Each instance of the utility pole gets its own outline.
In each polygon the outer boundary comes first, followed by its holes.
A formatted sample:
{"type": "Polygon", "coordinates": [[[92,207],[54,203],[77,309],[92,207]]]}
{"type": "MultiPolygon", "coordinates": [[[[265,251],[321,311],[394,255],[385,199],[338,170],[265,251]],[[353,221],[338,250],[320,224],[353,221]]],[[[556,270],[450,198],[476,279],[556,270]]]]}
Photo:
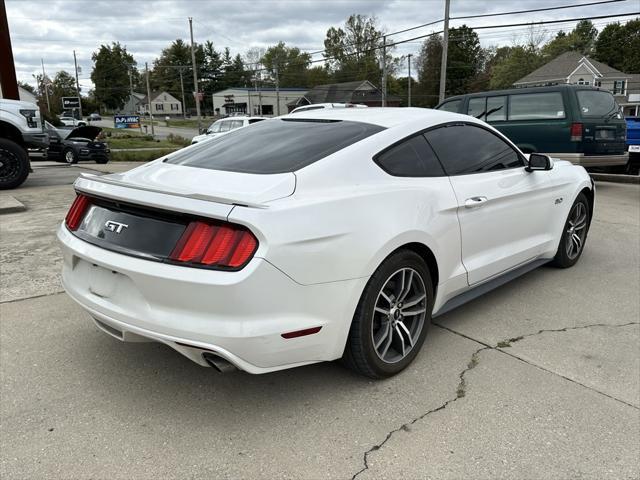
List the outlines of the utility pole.
{"type": "Polygon", "coordinates": [[[194,45],[193,34],[192,21],[192,17],[188,17],[189,23],[191,42],[191,52],[193,72],[194,86],[194,97],[196,105],[196,111],[198,119],[198,132],[200,132],[202,127],[200,104],[196,62],[194,45]]]}
{"type": "Polygon", "coordinates": [[[277,106],[276,111],[276,116],[280,116],[280,107],[279,86],[279,70],[277,65],[275,68],[275,78],[276,98],[276,102],[277,106]]]}
{"type": "Polygon", "coordinates": [[[447,60],[448,44],[449,16],[450,4],[450,0],[445,0],[445,12],[444,19],[443,38],[443,42],[441,62],[441,70],[439,90],[439,102],[441,102],[445,99],[446,77],[447,60]]]}
{"type": "Polygon", "coordinates": [[[131,110],[130,114],[135,114],[134,106],[133,93],[132,71],[132,65],[130,65],[129,72],[130,93],[130,99],[129,99],[131,106],[131,110]]]}
{"type": "Polygon", "coordinates": [[[185,102],[184,86],[183,79],[182,68],[179,68],[180,83],[181,87],[182,101],[183,119],[186,119],[185,102]]]}
{"type": "Polygon", "coordinates": [[[382,104],[381,102],[382,107],[387,107],[387,78],[386,55],[386,36],[383,36],[382,60],[382,104]]]}
{"type": "Polygon", "coordinates": [[[412,81],[411,74],[411,60],[412,54],[408,54],[408,107],[411,107],[411,85],[412,81]]]}
{"type": "Polygon", "coordinates": [[[75,50],[73,50],[74,60],[75,71],[77,96],[79,100],[79,112],[81,120],[83,116],[81,101],[80,96],[80,90],[78,76],[78,68],[77,63],[76,54],[75,50]]]}
{"type": "Polygon", "coordinates": [[[151,134],[153,138],[155,136],[154,125],[154,121],[151,106],[151,93],[149,79],[149,75],[148,64],[149,63],[145,62],[146,82],[147,92],[148,110],[151,126],[151,134]]]}
{"type": "Polygon", "coordinates": [[[50,114],[51,111],[49,97],[48,90],[48,86],[46,80],[46,76],[44,64],[42,57],[41,60],[43,74],[43,77],[42,82],[45,93],[47,105],[47,110],[50,114]]]}

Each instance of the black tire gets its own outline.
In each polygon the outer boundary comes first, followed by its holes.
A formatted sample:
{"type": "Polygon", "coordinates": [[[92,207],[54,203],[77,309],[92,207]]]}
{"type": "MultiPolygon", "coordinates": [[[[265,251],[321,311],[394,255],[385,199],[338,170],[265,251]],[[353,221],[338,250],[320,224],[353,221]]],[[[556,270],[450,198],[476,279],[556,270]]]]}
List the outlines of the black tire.
{"type": "Polygon", "coordinates": [[[70,164],[76,164],[78,163],[78,159],[77,155],[73,149],[71,148],[67,148],[63,150],[62,154],[62,158],[65,163],[70,164]]]}
{"type": "Polygon", "coordinates": [[[98,164],[104,164],[108,163],[109,159],[108,158],[106,159],[97,159],[96,162],[98,164]]]}
{"type": "Polygon", "coordinates": [[[558,249],[551,265],[561,268],[568,268],[576,264],[582,254],[587,238],[592,214],[588,200],[584,193],[580,193],[573,204],[563,228],[563,232],[558,249]],[[572,221],[574,213],[581,205],[585,215],[584,224],[584,232],[572,229],[572,226],[581,226],[582,222],[578,225],[574,225],[572,221]],[[569,240],[570,235],[573,239],[575,235],[582,236],[579,245],[572,239],[574,251],[570,251],[569,240]]]}
{"type": "Polygon", "coordinates": [[[25,181],[28,176],[30,169],[28,154],[19,144],[7,139],[0,138],[0,190],[11,189],[18,187],[25,181]]]}
{"type": "MultiPolygon", "coordinates": [[[[354,315],[342,361],[347,367],[360,374],[375,379],[390,377],[400,372],[410,364],[418,353],[426,337],[428,329],[431,323],[431,316],[433,305],[433,288],[429,270],[423,258],[413,251],[407,250],[400,250],[389,257],[381,264],[369,280],[362,295],[354,315]],[[411,348],[404,357],[392,363],[383,360],[376,350],[374,343],[374,328],[377,321],[375,308],[381,292],[396,272],[403,269],[408,269],[419,275],[425,290],[426,297],[423,303],[417,306],[425,309],[422,325],[419,330],[415,330],[416,337],[411,348]]],[[[394,330],[391,326],[389,332],[393,335],[394,330]]],[[[381,315],[383,319],[391,318],[381,315]]]]}

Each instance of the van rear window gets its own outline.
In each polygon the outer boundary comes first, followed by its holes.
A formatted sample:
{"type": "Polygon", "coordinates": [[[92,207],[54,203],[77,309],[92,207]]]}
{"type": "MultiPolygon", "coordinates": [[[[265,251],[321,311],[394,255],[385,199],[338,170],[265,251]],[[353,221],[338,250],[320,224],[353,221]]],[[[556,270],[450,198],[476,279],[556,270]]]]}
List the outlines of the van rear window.
{"type": "Polygon", "coordinates": [[[599,117],[604,116],[616,110],[620,110],[613,96],[609,92],[594,90],[577,90],[577,96],[581,114],[584,117],[599,117]]]}
{"type": "Polygon", "coordinates": [[[509,120],[527,120],[550,119],[558,119],[565,118],[565,111],[562,96],[560,92],[541,92],[543,93],[520,94],[510,95],[509,100],[509,120]]]}

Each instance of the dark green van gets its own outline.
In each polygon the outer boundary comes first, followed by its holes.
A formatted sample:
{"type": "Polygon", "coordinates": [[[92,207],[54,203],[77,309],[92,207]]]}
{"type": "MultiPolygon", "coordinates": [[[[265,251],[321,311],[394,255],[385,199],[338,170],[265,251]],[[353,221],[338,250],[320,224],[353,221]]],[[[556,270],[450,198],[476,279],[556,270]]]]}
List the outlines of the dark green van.
{"type": "Polygon", "coordinates": [[[486,121],[507,136],[525,153],[537,152],[587,167],[603,167],[627,164],[628,158],[625,141],[626,125],[618,105],[610,92],[598,88],[579,85],[558,85],[543,87],[517,88],[506,90],[482,92],[446,98],[436,109],[466,114],[486,121]]]}

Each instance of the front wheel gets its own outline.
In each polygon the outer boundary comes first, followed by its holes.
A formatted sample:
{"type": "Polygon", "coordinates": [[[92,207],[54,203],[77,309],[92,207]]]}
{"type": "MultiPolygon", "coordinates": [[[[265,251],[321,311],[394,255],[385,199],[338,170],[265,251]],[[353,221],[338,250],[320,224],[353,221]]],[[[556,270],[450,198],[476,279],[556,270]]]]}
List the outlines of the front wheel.
{"type": "Polygon", "coordinates": [[[78,161],[77,156],[73,149],[69,148],[66,148],[63,153],[63,157],[64,159],[67,164],[76,164],[78,161]]]}
{"type": "Polygon", "coordinates": [[[403,250],[394,254],[383,262],[370,279],[362,295],[354,316],[343,358],[344,363],[350,368],[358,373],[373,378],[384,378],[397,374],[409,365],[417,355],[424,341],[431,322],[431,315],[433,304],[433,288],[428,268],[422,257],[410,250],[403,250]]]}
{"type": "Polygon", "coordinates": [[[16,188],[24,182],[28,176],[30,168],[28,154],[21,146],[11,140],[0,138],[0,190],[16,188]]]}
{"type": "Polygon", "coordinates": [[[552,263],[556,266],[562,268],[567,268],[573,266],[579,259],[583,251],[586,240],[589,227],[591,213],[588,201],[584,193],[580,193],[573,204],[565,224],[559,247],[552,263]]]}

